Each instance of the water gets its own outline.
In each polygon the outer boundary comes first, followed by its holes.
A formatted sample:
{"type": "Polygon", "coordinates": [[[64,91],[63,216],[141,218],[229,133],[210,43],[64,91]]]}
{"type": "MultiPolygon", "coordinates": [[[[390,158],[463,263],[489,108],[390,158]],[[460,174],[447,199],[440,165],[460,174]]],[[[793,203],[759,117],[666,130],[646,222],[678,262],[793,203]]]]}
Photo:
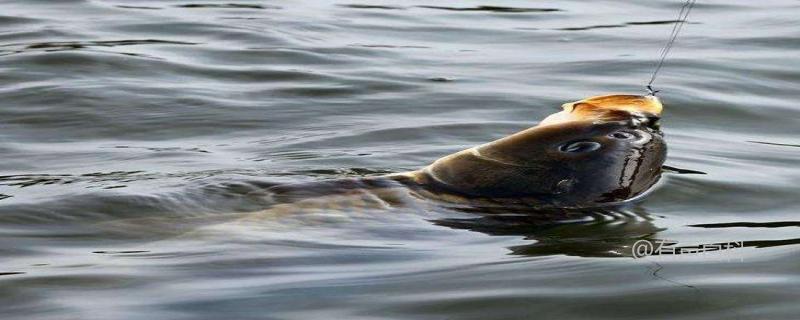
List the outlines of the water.
{"type": "Polygon", "coordinates": [[[440,209],[398,208],[387,210],[316,210],[288,215],[270,214],[260,191],[272,184],[381,174],[416,169],[443,155],[527,128],[565,102],[608,92],[641,92],[681,5],[678,1],[451,1],[445,2],[297,1],[157,1],[0,1],[0,252],[0,313],[3,319],[517,319],[532,318],[585,319],[794,319],[800,310],[800,249],[798,185],[800,178],[800,109],[796,102],[800,65],[797,1],[699,1],[656,84],[666,108],[663,124],[670,150],[667,165],[706,174],[668,173],[648,197],[626,207],[593,212],[567,222],[553,223],[542,217],[490,216],[440,209]],[[743,248],[702,253],[631,258],[629,248],[638,239],[675,242],[682,247],[743,241],[743,248]]]}

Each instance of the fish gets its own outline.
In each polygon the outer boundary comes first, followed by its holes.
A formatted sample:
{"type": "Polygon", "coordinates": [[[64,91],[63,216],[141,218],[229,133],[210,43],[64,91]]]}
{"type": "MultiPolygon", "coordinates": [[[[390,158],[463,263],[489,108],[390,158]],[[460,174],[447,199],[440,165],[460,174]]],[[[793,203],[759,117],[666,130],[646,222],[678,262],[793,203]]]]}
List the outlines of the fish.
{"type": "Polygon", "coordinates": [[[273,211],[316,210],[351,208],[373,208],[405,206],[421,201],[463,208],[506,208],[539,210],[588,208],[605,206],[626,202],[646,194],[660,179],[667,150],[659,122],[663,108],[660,99],[653,95],[612,94],[591,97],[562,105],[562,110],[545,118],[535,126],[494,141],[445,156],[418,170],[375,177],[350,178],[304,183],[275,185],[259,192],[257,196],[269,197],[273,211]]]}
{"type": "MultiPolygon", "coordinates": [[[[438,225],[501,234],[520,224],[539,227],[572,221],[582,221],[591,216],[617,215],[616,207],[640,198],[649,193],[660,179],[667,150],[659,122],[663,108],[660,99],[654,96],[616,94],[591,97],[562,105],[562,110],[547,117],[532,127],[497,140],[444,156],[418,170],[373,176],[332,179],[309,182],[255,185],[236,195],[234,200],[247,205],[247,210],[176,217],[165,216],[136,218],[102,222],[96,226],[100,230],[128,237],[190,238],[213,234],[237,234],[313,225],[326,224],[332,221],[356,221],[385,218],[390,212],[415,213],[438,225]],[[445,218],[452,212],[468,220],[445,218]],[[502,220],[473,219],[476,215],[482,217],[492,216],[502,220]],[[495,221],[482,227],[485,221],[495,221]]],[[[638,224],[635,230],[647,234],[656,227],[649,224],[638,224]]]]}

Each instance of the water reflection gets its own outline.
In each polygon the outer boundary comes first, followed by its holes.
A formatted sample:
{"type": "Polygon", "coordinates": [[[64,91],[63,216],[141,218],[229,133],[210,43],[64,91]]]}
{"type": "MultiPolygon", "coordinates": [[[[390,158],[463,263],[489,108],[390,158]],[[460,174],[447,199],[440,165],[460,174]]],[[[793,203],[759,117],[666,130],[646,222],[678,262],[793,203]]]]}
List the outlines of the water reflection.
{"type": "MultiPolygon", "coordinates": [[[[451,228],[468,230],[495,236],[519,236],[532,243],[507,248],[513,255],[532,256],[562,255],[584,257],[631,257],[640,258],[633,251],[637,242],[644,240],[657,247],[655,252],[650,251],[647,255],[670,255],[691,254],[743,248],[765,248],[800,244],[800,238],[793,238],[774,240],[733,240],[722,242],[710,242],[693,245],[682,245],[676,241],[659,237],[659,233],[667,231],[667,227],[658,227],[656,220],[644,207],[635,205],[626,207],[579,210],[557,210],[510,214],[481,214],[477,217],[469,218],[452,218],[431,220],[434,224],[451,228]]],[[[800,227],[800,222],[793,221],[763,223],[743,222],[689,225],[693,227],[717,229],[728,228],[767,228],[800,227]]]]}
{"type": "Polygon", "coordinates": [[[535,256],[562,255],[588,257],[631,257],[630,247],[638,240],[657,241],[657,233],[666,229],[654,225],[653,218],[641,207],[635,206],[628,208],[613,208],[603,209],[544,211],[521,214],[482,215],[478,218],[448,219],[433,220],[435,224],[452,228],[469,230],[495,236],[519,236],[533,243],[508,248],[513,255],[535,256]]]}

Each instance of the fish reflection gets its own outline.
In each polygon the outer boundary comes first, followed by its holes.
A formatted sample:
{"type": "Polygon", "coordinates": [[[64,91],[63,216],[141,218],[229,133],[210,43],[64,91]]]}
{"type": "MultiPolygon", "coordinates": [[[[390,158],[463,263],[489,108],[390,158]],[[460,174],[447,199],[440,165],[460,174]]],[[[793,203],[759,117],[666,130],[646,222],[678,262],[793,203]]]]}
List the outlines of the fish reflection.
{"type": "MultiPolygon", "coordinates": [[[[637,256],[636,247],[643,242],[656,247],[644,252],[646,256],[656,256],[696,254],[745,248],[766,248],[788,246],[800,244],[800,238],[736,240],[710,242],[688,245],[683,245],[678,241],[666,239],[658,235],[668,229],[655,224],[656,219],[641,206],[602,209],[549,211],[533,214],[477,214],[477,217],[458,219],[443,219],[431,220],[434,224],[455,229],[463,229],[495,236],[518,236],[533,243],[508,247],[512,255],[537,256],[564,255],[582,257],[600,257],[643,258],[642,254],[637,256]]],[[[689,227],[712,229],[745,228],[769,228],[800,227],[800,221],[757,222],[739,222],[689,225],[689,227]]]]}
{"type": "Polygon", "coordinates": [[[480,215],[476,218],[454,219],[442,219],[431,221],[437,225],[458,229],[464,229],[495,236],[519,236],[533,243],[508,248],[513,255],[536,256],[563,255],[585,257],[631,257],[631,247],[639,240],[658,241],[657,234],[667,229],[659,227],[653,223],[653,218],[640,206],[626,209],[618,208],[583,210],[565,210],[557,211],[551,210],[534,214],[500,214],[480,215]]]}

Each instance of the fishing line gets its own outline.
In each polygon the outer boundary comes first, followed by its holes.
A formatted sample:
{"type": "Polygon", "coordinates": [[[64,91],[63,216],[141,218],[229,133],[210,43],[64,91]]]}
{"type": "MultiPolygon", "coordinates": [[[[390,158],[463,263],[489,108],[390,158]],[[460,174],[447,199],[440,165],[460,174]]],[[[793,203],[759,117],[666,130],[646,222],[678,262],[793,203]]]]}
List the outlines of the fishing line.
{"type": "Polygon", "coordinates": [[[666,59],[676,40],[681,30],[686,22],[690,12],[697,0],[687,0],[682,6],[678,15],[677,19],[676,19],[667,42],[660,52],[660,56],[649,81],[646,86],[647,90],[650,95],[655,95],[659,90],[653,90],[652,86],[659,72],[662,68],[666,59]]]}

